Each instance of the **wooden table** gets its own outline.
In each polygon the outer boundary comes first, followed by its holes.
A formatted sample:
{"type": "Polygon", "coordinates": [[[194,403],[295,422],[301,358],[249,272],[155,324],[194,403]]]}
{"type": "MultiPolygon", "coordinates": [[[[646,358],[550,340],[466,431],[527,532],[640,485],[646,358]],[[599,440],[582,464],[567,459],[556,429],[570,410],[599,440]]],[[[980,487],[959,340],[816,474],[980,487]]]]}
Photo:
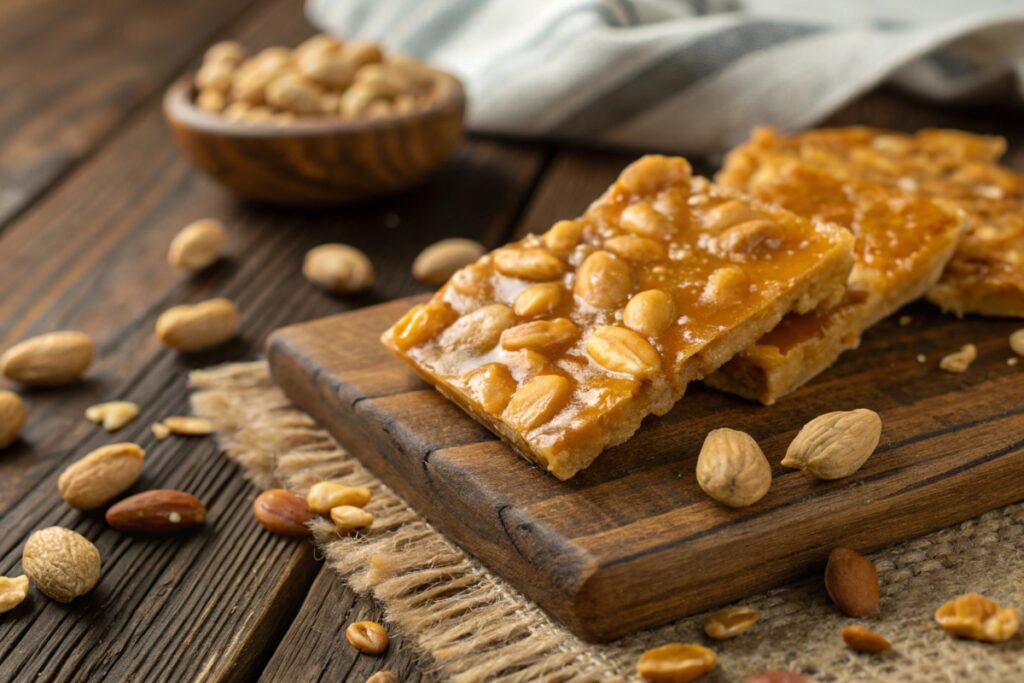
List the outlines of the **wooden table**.
{"type": "MultiPolygon", "coordinates": [[[[34,593],[29,603],[0,618],[0,680],[215,680],[362,681],[373,671],[390,668],[408,683],[425,679],[400,637],[382,659],[357,654],[344,640],[343,627],[356,618],[380,619],[379,608],[349,591],[315,556],[311,544],[270,535],[255,523],[248,508],[257,492],[209,439],[154,441],[148,425],[162,416],[187,412],[186,374],[191,369],[259,356],[264,338],[276,327],[422,291],[409,274],[410,261],[422,247],[446,235],[472,236],[491,246],[580,211],[633,155],[565,149],[549,144],[474,138],[433,181],[401,197],[356,208],[302,212],[236,202],[193,170],[171,140],[159,113],[162,90],[215,40],[232,37],[254,47],[295,43],[311,32],[295,0],[145,0],[8,0],[0,4],[0,245],[0,349],[28,336],[58,329],[81,329],[97,339],[99,354],[85,382],[67,388],[23,392],[31,415],[22,440],[0,454],[0,575],[20,574],[21,545],[33,530],[55,524],[74,528],[96,542],[104,558],[104,576],[96,591],[66,607],[34,593]],[[141,487],[185,488],[209,506],[209,523],[201,533],[171,540],[128,537],[106,527],[100,514],[72,511],[57,496],[56,479],[66,464],[113,438],[83,419],[85,406],[114,398],[136,401],[143,413],[115,439],[137,441],[150,451],[141,487]],[[159,346],[152,333],[155,318],[169,305],[227,295],[242,308],[242,337],[218,350],[186,358],[159,346]],[[379,278],[371,292],[352,298],[334,298],[312,288],[299,273],[305,250],[327,241],[344,241],[364,249],[376,263],[379,278]],[[232,231],[231,258],[193,278],[165,264],[167,245],[178,228],[200,217],[220,217],[232,231]]],[[[884,92],[872,93],[834,118],[833,123],[865,122],[904,128],[943,125],[1008,135],[1019,167],[1024,124],[990,110],[940,110],[884,92]]]]}

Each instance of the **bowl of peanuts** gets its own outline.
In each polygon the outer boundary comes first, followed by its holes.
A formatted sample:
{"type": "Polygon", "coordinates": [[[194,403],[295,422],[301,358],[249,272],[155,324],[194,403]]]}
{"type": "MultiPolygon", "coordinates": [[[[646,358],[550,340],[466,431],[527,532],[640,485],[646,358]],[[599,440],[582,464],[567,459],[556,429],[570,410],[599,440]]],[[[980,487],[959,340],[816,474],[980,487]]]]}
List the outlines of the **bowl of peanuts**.
{"type": "Polygon", "coordinates": [[[319,33],[292,49],[272,46],[251,55],[237,42],[219,42],[208,49],[196,75],[184,77],[169,88],[164,99],[164,116],[179,143],[197,166],[235,194],[254,200],[291,205],[321,205],[351,203],[397,192],[418,183],[454,154],[462,139],[466,98],[460,82],[452,75],[405,56],[386,54],[375,42],[338,39],[319,33]]]}

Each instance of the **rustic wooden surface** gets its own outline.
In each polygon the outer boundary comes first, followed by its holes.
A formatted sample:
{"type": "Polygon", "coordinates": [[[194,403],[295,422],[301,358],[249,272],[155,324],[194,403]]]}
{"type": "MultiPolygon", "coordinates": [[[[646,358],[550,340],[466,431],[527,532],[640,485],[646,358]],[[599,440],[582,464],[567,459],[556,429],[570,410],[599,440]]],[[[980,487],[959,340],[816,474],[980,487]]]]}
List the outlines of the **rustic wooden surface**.
{"type": "Polygon", "coordinates": [[[421,380],[375,340],[420,296],[286,328],[272,337],[269,355],[276,383],[430,521],[585,639],[609,639],[754,594],[821,565],[836,545],[871,551],[1024,498],[1024,442],[1018,429],[1024,417],[1021,370],[1007,367],[1007,337],[1019,320],[957,320],[923,304],[912,308],[912,324],[900,327],[893,318],[874,328],[857,351],[846,354],[837,365],[777,405],[766,407],[696,385],[667,416],[648,420],[629,441],[602,454],[590,468],[562,483],[523,459],[421,380]],[[880,412],[885,428],[877,453],[852,477],[823,483],[778,465],[790,441],[807,421],[824,412],[864,407],[880,412]],[[740,429],[755,437],[773,463],[773,485],[767,496],[754,506],[733,511],[710,500],[692,476],[704,436],[719,426],[740,429]],[[936,364],[945,353],[966,343],[976,343],[980,357],[966,374],[940,372],[936,364]]]}
{"type": "MultiPolygon", "coordinates": [[[[471,140],[437,178],[401,197],[361,207],[298,212],[237,203],[190,166],[162,122],[160,100],[165,87],[196,62],[206,45],[221,38],[239,38],[254,47],[294,43],[311,33],[295,0],[142,0],[6,0],[0,3],[0,314],[0,349],[35,333],[77,327],[96,336],[99,356],[84,382],[64,389],[22,392],[32,415],[21,441],[0,454],[0,574],[19,573],[21,547],[32,530],[57,523],[77,529],[96,542],[104,556],[105,575],[95,593],[67,608],[38,595],[14,612],[0,616],[0,680],[173,680],[362,681],[373,671],[388,667],[414,683],[422,673],[400,639],[383,659],[355,655],[342,638],[344,624],[377,611],[367,600],[356,599],[314,556],[308,543],[269,536],[254,524],[247,509],[256,492],[208,439],[154,441],[148,434],[149,421],[187,411],[186,371],[220,362],[258,357],[267,334],[277,327],[424,291],[407,272],[417,250],[444,235],[474,236],[491,245],[579,211],[633,155],[566,150],[509,140],[471,140]],[[137,439],[150,453],[141,487],[184,487],[200,496],[211,510],[207,528],[183,538],[152,540],[123,536],[106,529],[99,515],[70,511],[57,498],[55,480],[64,466],[92,448],[115,439],[137,439]],[[218,295],[233,297],[243,310],[242,337],[223,348],[193,357],[181,357],[157,345],[151,333],[157,314],[168,306],[218,295]],[[378,268],[378,282],[370,293],[337,299],[310,288],[298,272],[305,249],[326,241],[348,241],[368,251],[378,268]],[[195,278],[173,270],[163,260],[172,234],[193,218],[222,218],[232,231],[231,257],[195,278]],[[114,437],[83,420],[85,406],[112,398],[134,399],[144,408],[141,418],[114,437]]],[[[937,109],[878,92],[850,108],[836,120],[906,127],[949,125],[1011,136],[1011,161],[1020,168],[1024,127],[1009,114],[937,109]]]]}

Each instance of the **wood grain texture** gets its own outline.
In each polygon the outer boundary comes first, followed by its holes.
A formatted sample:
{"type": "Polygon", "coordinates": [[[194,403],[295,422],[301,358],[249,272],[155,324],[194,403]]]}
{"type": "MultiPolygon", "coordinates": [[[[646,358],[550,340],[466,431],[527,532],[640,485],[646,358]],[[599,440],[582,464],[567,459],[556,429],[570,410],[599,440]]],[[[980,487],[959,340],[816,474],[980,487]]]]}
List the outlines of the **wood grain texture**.
{"type": "Polygon", "coordinates": [[[901,328],[891,319],[870,332],[860,350],[846,355],[837,366],[776,406],[765,408],[699,386],[690,390],[674,411],[661,418],[649,419],[629,442],[606,452],[590,468],[563,484],[523,460],[382,349],[377,339],[417,298],[286,328],[272,336],[269,356],[276,380],[299,406],[310,413],[440,529],[581,636],[602,641],[765,590],[820,564],[835,545],[846,545],[867,551],[962,520],[1024,497],[1024,479],[1013,475],[1024,467],[1024,407],[1020,369],[1007,367],[1007,336],[1017,325],[1013,321],[953,319],[923,305],[913,309],[913,325],[901,328]],[[882,415],[885,430],[878,451],[854,477],[822,483],[778,465],[789,442],[806,421],[826,411],[871,407],[882,415]],[[713,502],[698,489],[693,472],[700,447],[708,431],[725,425],[754,435],[773,464],[773,487],[766,497],[752,508],[733,510],[713,502]],[[981,356],[967,374],[954,375],[936,369],[941,356],[967,342],[977,344],[981,356]]]}
{"type": "Polygon", "coordinates": [[[331,205],[363,201],[403,190],[421,181],[452,156],[462,139],[465,96],[460,85],[453,77],[438,75],[449,85],[446,96],[421,111],[363,121],[342,121],[327,119],[300,120],[289,124],[266,123],[242,125],[202,111],[194,106],[194,89],[188,77],[172,85],[164,99],[164,114],[176,139],[197,166],[228,189],[245,198],[288,205],[331,205]]]}
{"type": "Polygon", "coordinates": [[[254,4],[254,0],[177,0],[173,2],[126,0],[11,0],[0,4],[0,119],[0,228],[26,207],[39,194],[104,141],[142,103],[157,97],[166,83],[248,7],[254,4]]]}

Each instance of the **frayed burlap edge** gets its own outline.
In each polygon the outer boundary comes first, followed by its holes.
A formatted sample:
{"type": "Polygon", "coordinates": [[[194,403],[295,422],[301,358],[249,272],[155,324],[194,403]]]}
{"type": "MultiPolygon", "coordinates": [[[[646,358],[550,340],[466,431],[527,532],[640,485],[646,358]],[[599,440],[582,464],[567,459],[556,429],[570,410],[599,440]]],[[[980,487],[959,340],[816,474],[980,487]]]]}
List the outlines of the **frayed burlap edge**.
{"type": "Polygon", "coordinates": [[[390,623],[410,640],[440,677],[459,682],[569,681],[630,680],[637,656],[649,647],[671,641],[703,642],[719,652],[719,667],[705,679],[709,682],[738,681],[749,674],[773,668],[797,669],[814,681],[976,681],[1013,683],[1024,680],[1024,645],[1021,638],[998,646],[952,640],[933,624],[932,611],[946,597],[969,591],[981,592],[1004,604],[1024,605],[1024,505],[1009,506],[964,523],[888,549],[874,556],[882,581],[882,599],[876,614],[859,621],[891,638],[896,651],[882,656],[855,655],[844,647],[838,633],[842,626],[856,621],[840,616],[830,605],[818,580],[810,579],[744,600],[762,614],[758,626],[735,640],[712,644],[702,635],[703,614],[604,645],[584,643],[548,618],[546,614],[436,531],[291,403],[272,383],[265,362],[228,365],[191,374],[195,414],[214,420],[224,449],[260,488],[281,485],[303,494],[311,484],[326,479],[370,487],[375,492],[369,507],[376,521],[366,535],[341,536],[327,520],[315,524],[315,539],[331,567],[341,573],[356,591],[371,594],[384,605],[390,623]]]}

